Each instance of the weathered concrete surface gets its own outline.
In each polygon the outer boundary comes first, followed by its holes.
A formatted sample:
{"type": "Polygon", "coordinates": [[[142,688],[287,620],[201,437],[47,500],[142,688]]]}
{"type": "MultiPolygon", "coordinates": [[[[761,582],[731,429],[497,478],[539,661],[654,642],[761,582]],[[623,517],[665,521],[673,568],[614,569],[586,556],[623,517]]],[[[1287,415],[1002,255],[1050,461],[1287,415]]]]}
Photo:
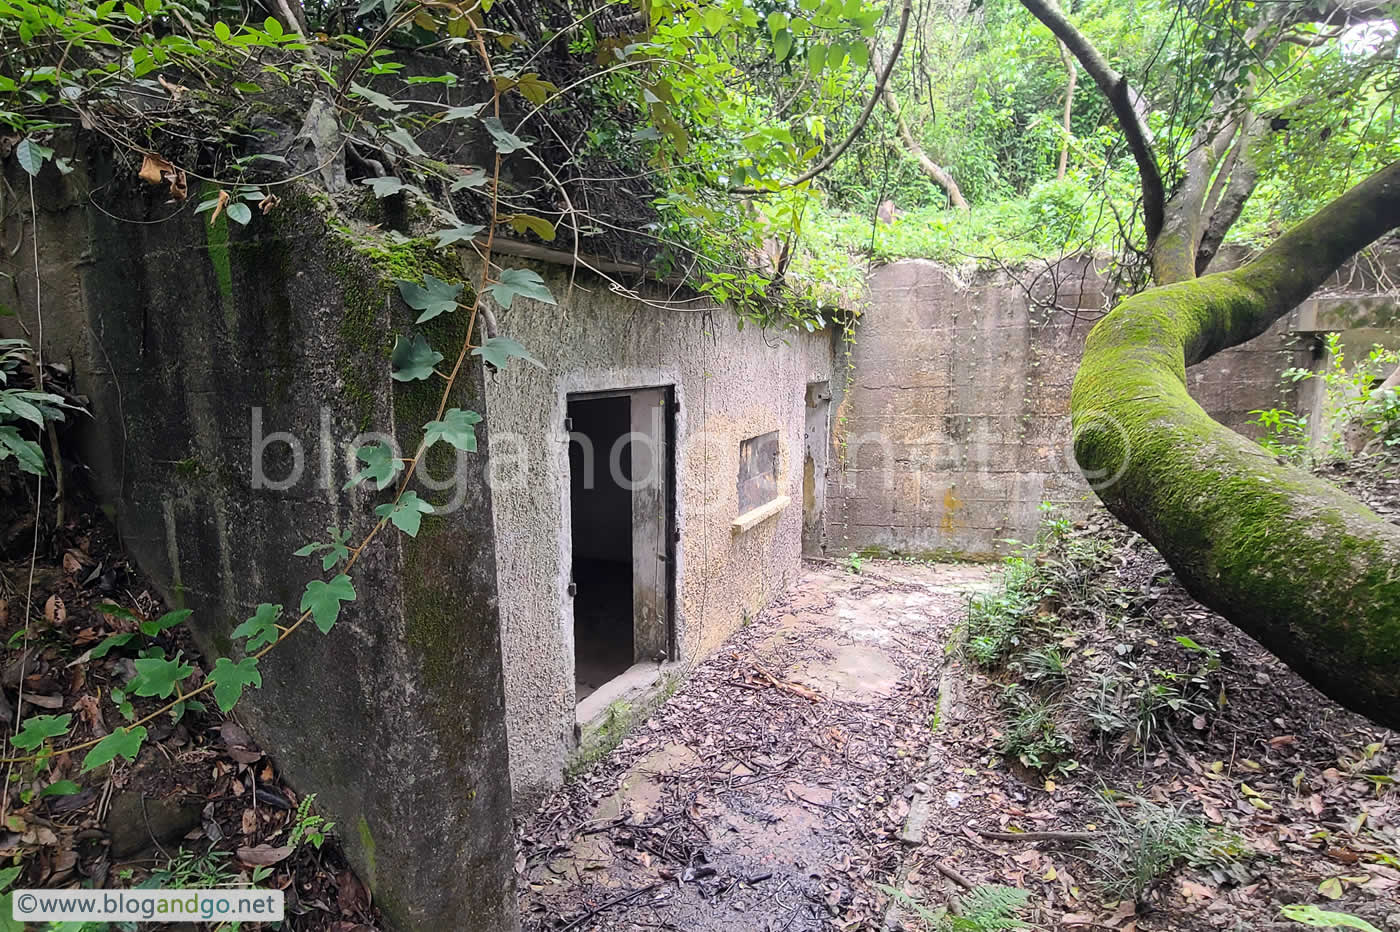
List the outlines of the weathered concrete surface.
{"type": "MultiPolygon", "coordinates": [[[[1086,334],[1101,312],[1103,280],[1081,260],[1062,262],[1056,310],[1033,307],[1022,287],[1003,277],[985,275],[964,286],[937,263],[909,259],[877,269],[869,282],[869,306],[858,327],[850,383],[835,380],[835,455],[830,469],[825,551],[837,556],[863,549],[926,556],[954,555],[989,556],[1007,551],[1006,539],[1029,540],[1041,520],[1040,503],[1046,500],[1076,513],[1093,498],[1075,463],[1069,443],[1069,393],[1086,334]]],[[[1282,369],[1308,363],[1307,346],[1292,337],[1286,320],[1256,340],[1213,357],[1188,372],[1191,391],[1213,416],[1235,429],[1243,429],[1252,409],[1295,406],[1295,390],[1280,385],[1282,369]]]]}
{"type": "MultiPolygon", "coordinates": [[[[63,180],[47,168],[36,182],[39,239],[46,357],[71,362],[94,411],[85,434],[85,464],[130,553],[173,603],[194,608],[193,629],[207,659],[238,651],[227,635],[261,600],[281,604],[293,618],[307,580],[321,577],[319,560],[293,558],[292,551],[334,525],[361,534],[374,523],[373,506],[386,495],[365,487],[345,493],[345,443],[364,429],[415,439],[440,388],[392,384],[387,355],[394,333],[412,322],[394,294],[390,273],[431,257],[353,235],[326,220],[323,203],[294,188],[282,190],[282,205],[244,229],[206,219],[120,179],[77,172],[63,180]],[[253,444],[253,424],[260,415],[263,437],[284,430],[304,449],[300,480],[281,485],[297,467],[286,443],[253,444]],[[260,452],[268,485],[255,485],[253,463],[260,452]]],[[[427,519],[417,541],[390,531],[363,558],[352,574],[359,597],[325,638],[309,627],[262,661],[263,689],[247,693],[239,713],[302,792],[313,792],[338,825],[347,853],[391,923],[401,929],[506,929],[514,926],[510,808],[490,505],[479,466],[489,439],[482,429],[480,452],[457,463],[461,508],[427,519]]],[[[17,256],[4,255],[4,299],[38,329],[28,242],[17,256]]],[[[480,407],[480,370],[467,372],[456,404],[480,407]]],[[[444,345],[462,323],[447,316],[427,329],[444,345]]],[[[435,456],[427,466],[440,480],[454,465],[435,456]]],[[[12,191],[27,188],[16,169],[12,191]]]]}
{"type": "Polygon", "coordinates": [[[521,889],[522,924],[529,929],[549,930],[598,908],[598,915],[582,926],[602,929],[671,928],[690,930],[877,928],[884,897],[873,887],[895,874],[907,848],[897,840],[930,788],[922,783],[945,639],[961,616],[969,593],[986,586],[996,571],[976,565],[910,566],[877,562],[866,564],[867,576],[810,563],[792,588],[695,671],[673,698],[614,752],[543,806],[525,825],[526,884],[521,889]]]}
{"type": "Polygon", "coordinates": [[[499,313],[501,330],[523,343],[544,367],[520,366],[487,378],[486,409],[496,440],[493,483],[512,778],[519,806],[530,806],[559,783],[575,740],[573,604],[568,594],[572,550],[568,442],[563,426],[569,393],[674,385],[676,401],[676,531],[674,577],[677,662],[683,667],[707,656],[726,636],[796,578],[800,565],[807,384],[830,379],[831,350],[828,334],[767,333],[752,325],[740,330],[736,316],[727,309],[701,312],[659,308],[613,296],[601,281],[581,278],[571,292],[568,270],[538,266],[560,304],[555,308],[518,298],[513,309],[499,313]],[[779,492],[792,498],[788,507],[744,533],[735,533],[740,442],[771,431],[779,431],[779,492]]]}

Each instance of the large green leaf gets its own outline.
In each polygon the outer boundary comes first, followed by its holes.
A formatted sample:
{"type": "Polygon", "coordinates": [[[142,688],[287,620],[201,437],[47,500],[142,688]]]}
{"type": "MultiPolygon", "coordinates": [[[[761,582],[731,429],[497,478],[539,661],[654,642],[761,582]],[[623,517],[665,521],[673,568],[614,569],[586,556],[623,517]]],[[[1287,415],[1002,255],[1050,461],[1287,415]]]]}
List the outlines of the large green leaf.
{"type": "Polygon", "coordinates": [[[143,726],[134,726],[120,729],[108,735],[96,744],[84,758],[81,771],[85,773],[112,761],[119,755],[134,762],[147,735],[147,729],[143,726]]]}
{"type": "Polygon", "coordinates": [[[0,426],[0,462],[11,456],[15,457],[22,471],[35,475],[42,475],[46,474],[44,456],[41,448],[36,442],[22,438],[18,429],[12,426],[0,426]]]}
{"type": "Polygon", "coordinates": [[[422,323],[445,313],[455,311],[458,303],[458,296],[462,293],[463,285],[446,282],[426,273],[422,284],[401,280],[397,282],[400,293],[406,303],[412,308],[422,312],[415,322],[422,323]]]}
{"type": "Polygon", "coordinates": [[[43,146],[26,137],[15,148],[16,157],[21,167],[31,176],[37,176],[44,162],[53,156],[53,149],[43,146]]]}
{"type": "Polygon", "coordinates": [[[507,154],[529,147],[531,143],[521,139],[505,129],[500,119],[496,117],[486,117],[481,121],[493,138],[496,150],[501,154],[507,154]]]}
{"type": "Polygon", "coordinates": [[[1296,904],[1284,906],[1281,911],[1284,917],[1307,926],[1327,928],[1346,928],[1360,930],[1364,932],[1381,932],[1376,927],[1364,919],[1344,913],[1323,910],[1311,904],[1296,904]]]}
{"type": "Polygon", "coordinates": [[[474,411],[452,408],[445,412],[442,419],[429,422],[424,425],[424,449],[443,439],[461,452],[474,452],[478,449],[474,426],[482,421],[482,417],[474,411]]]}
{"type": "Polygon", "coordinates": [[[32,750],[42,745],[46,740],[68,734],[72,719],[72,714],[67,713],[60,715],[36,715],[24,720],[23,725],[19,731],[10,741],[14,746],[23,750],[32,750]]]}
{"type": "Polygon", "coordinates": [[[406,340],[402,335],[397,338],[391,354],[392,378],[399,381],[412,381],[430,378],[434,371],[434,367],[445,357],[432,349],[423,336],[416,333],[406,340]]]}
{"type": "Polygon", "coordinates": [[[420,528],[422,514],[435,512],[431,503],[419,499],[415,491],[406,491],[397,501],[378,506],[374,511],[380,518],[386,518],[400,530],[415,538],[420,528]]]}
{"type": "Polygon", "coordinates": [[[469,242],[477,235],[484,230],[484,226],[475,224],[464,224],[456,227],[439,231],[434,234],[438,247],[443,247],[464,241],[469,242]]]}
{"type": "Polygon", "coordinates": [[[243,622],[231,633],[233,638],[248,638],[243,650],[249,653],[255,652],[262,647],[276,641],[281,633],[277,623],[284,607],[279,604],[262,603],[257,608],[254,615],[243,622]]]}
{"type": "Polygon", "coordinates": [[[301,612],[310,611],[314,622],[322,633],[328,633],[338,619],[342,602],[353,601],[356,597],[350,578],[344,574],[340,574],[328,583],[320,580],[314,580],[308,583],[300,605],[301,612]]]}
{"type": "Polygon", "coordinates": [[[545,368],[543,364],[529,354],[523,346],[512,338],[501,336],[486,339],[482,346],[472,349],[472,354],[478,356],[498,369],[505,369],[511,357],[519,358],[540,368],[545,368]]]}
{"type": "Polygon", "coordinates": [[[133,660],[137,675],[130,680],[127,687],[128,691],[138,696],[167,698],[175,691],[177,684],[194,672],[193,664],[180,662],[178,658],[168,659],[161,657],[146,657],[133,660]]]}
{"type": "MultiPolygon", "coordinates": [[[[366,465],[345,484],[346,489],[356,486],[367,479],[376,483],[377,488],[384,489],[402,469],[402,461],[395,455],[396,451],[387,443],[361,445],[356,452],[356,457],[366,465]]],[[[296,555],[309,555],[303,551],[298,551],[296,555]]],[[[313,549],[319,545],[307,545],[313,549]]]]}
{"type": "Polygon", "coordinates": [[[486,289],[497,302],[505,309],[511,308],[514,298],[520,296],[555,306],[556,300],[539,275],[535,271],[524,269],[502,269],[498,281],[488,285],[486,289]]]}
{"type": "Polygon", "coordinates": [[[240,698],[246,686],[261,687],[261,676],[257,669],[258,660],[253,657],[246,657],[235,664],[225,657],[220,657],[209,675],[210,681],[214,683],[214,695],[220,710],[226,713],[231,710],[240,698]]]}
{"type": "Polygon", "coordinates": [[[150,637],[155,637],[162,632],[178,625],[188,619],[193,614],[191,609],[180,609],[166,613],[154,620],[142,621],[139,626],[142,633],[150,637]]]}
{"type": "Polygon", "coordinates": [[[385,95],[356,83],[352,82],[350,94],[363,99],[379,109],[388,112],[399,112],[407,109],[407,104],[398,103],[385,95]]]}

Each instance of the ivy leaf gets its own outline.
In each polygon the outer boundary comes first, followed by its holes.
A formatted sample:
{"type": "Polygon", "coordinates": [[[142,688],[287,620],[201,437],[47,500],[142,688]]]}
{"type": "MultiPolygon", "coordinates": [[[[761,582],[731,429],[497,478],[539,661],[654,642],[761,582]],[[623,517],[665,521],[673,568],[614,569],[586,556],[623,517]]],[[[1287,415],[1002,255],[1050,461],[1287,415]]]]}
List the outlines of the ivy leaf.
{"type": "Polygon", "coordinates": [[[87,655],[89,659],[100,659],[116,647],[123,646],[136,636],[134,632],[111,635],[91,650],[87,655]]]}
{"type": "Polygon", "coordinates": [[[555,299],[539,275],[535,271],[524,269],[503,269],[498,280],[485,288],[502,308],[510,310],[514,298],[518,295],[552,305],[556,304],[555,299]]]}
{"type": "Polygon", "coordinates": [[[456,181],[450,186],[450,191],[455,193],[460,190],[477,188],[485,184],[488,179],[484,169],[476,168],[467,171],[456,181]]]}
{"type": "Polygon", "coordinates": [[[352,82],[350,95],[359,97],[381,110],[389,112],[400,112],[407,108],[407,104],[395,102],[388,96],[356,83],[352,82]]]}
{"type": "Polygon", "coordinates": [[[192,614],[192,610],[182,609],[166,613],[153,621],[144,621],[140,623],[140,631],[150,637],[154,637],[162,632],[183,622],[192,614]]]}
{"type": "Polygon", "coordinates": [[[295,556],[309,556],[315,553],[324,552],[323,563],[323,570],[329,570],[338,563],[348,559],[351,554],[347,545],[350,538],[350,531],[340,532],[336,527],[328,527],[328,532],[331,537],[330,543],[313,543],[305,545],[294,552],[295,556]]]}
{"type": "MultiPolygon", "coordinates": [[[[365,468],[351,478],[344,488],[348,489],[357,485],[367,479],[373,480],[381,491],[389,484],[402,468],[402,463],[391,446],[387,444],[368,444],[360,447],[356,452],[356,457],[366,464],[365,468]]],[[[298,550],[297,555],[307,555],[298,550]]],[[[314,547],[318,545],[308,545],[314,547]]]]}
{"type": "Polygon", "coordinates": [[[251,656],[244,658],[236,664],[224,657],[219,658],[209,676],[209,680],[214,683],[213,692],[221,712],[228,713],[239,700],[246,686],[260,688],[262,683],[260,674],[257,669],[257,659],[251,656]]]}
{"type": "Polygon", "coordinates": [[[507,222],[512,229],[519,233],[534,232],[544,241],[553,241],[556,237],[556,230],[554,224],[542,218],[526,214],[514,214],[503,218],[501,222],[507,222]]]}
{"type": "MultiPolygon", "coordinates": [[[[430,274],[425,274],[423,284],[402,280],[397,282],[400,293],[406,303],[411,307],[422,312],[415,323],[423,323],[445,313],[455,311],[464,286],[460,283],[455,285],[441,280],[430,274]]],[[[440,239],[438,246],[445,245],[440,239]]]]}
{"type": "Polygon", "coordinates": [[[32,750],[42,745],[46,740],[67,734],[73,717],[71,713],[60,715],[44,715],[32,716],[24,721],[22,729],[10,740],[14,746],[23,750],[32,750]]]}
{"type": "Polygon", "coordinates": [[[16,146],[15,153],[21,167],[32,177],[38,175],[44,162],[53,157],[53,149],[43,146],[26,137],[16,146]]]}
{"type": "Polygon", "coordinates": [[[499,336],[487,338],[481,346],[473,349],[471,353],[480,357],[486,362],[501,370],[505,369],[510,358],[517,357],[542,369],[546,368],[543,364],[531,356],[523,346],[512,338],[499,336]]]}
{"type": "Polygon", "coordinates": [[[440,119],[443,121],[450,121],[476,118],[488,102],[484,101],[483,102],[467,106],[450,108],[441,115],[440,119]]]}
{"type": "Polygon", "coordinates": [[[516,87],[524,97],[536,106],[543,106],[550,96],[559,92],[559,88],[551,82],[541,79],[538,73],[531,72],[521,76],[516,83],[516,87]]]}
{"type": "Polygon", "coordinates": [[[409,339],[398,336],[391,354],[392,378],[399,381],[412,381],[429,378],[433,373],[435,365],[445,357],[433,350],[421,334],[415,334],[409,339]]]}
{"type": "Polygon", "coordinates": [[[483,124],[493,138],[497,152],[501,154],[509,154],[521,149],[527,148],[532,144],[521,139],[505,129],[499,117],[487,117],[482,119],[483,124]]]}
{"type": "Polygon", "coordinates": [[[249,653],[253,653],[263,646],[271,644],[281,635],[277,622],[284,607],[279,604],[261,603],[257,608],[254,615],[243,622],[231,633],[233,638],[248,638],[243,650],[249,653]]]}
{"type": "Polygon", "coordinates": [[[474,452],[478,449],[474,426],[482,421],[481,415],[474,411],[452,408],[445,412],[442,420],[434,420],[424,425],[424,448],[430,447],[440,440],[444,440],[460,451],[474,452]]]}
{"type": "Polygon", "coordinates": [[[320,580],[314,580],[308,583],[300,605],[301,612],[310,611],[317,628],[324,634],[329,632],[338,619],[342,602],[353,601],[356,597],[350,578],[344,574],[340,574],[328,583],[320,580]]]}
{"type": "Polygon", "coordinates": [[[145,726],[136,726],[120,729],[110,734],[97,743],[86,755],[80,771],[85,773],[112,761],[119,755],[130,761],[134,761],[147,734],[145,726]]]}
{"type": "Polygon", "coordinates": [[[425,152],[418,144],[415,138],[405,130],[397,126],[391,131],[386,133],[385,137],[399,146],[408,156],[426,156],[425,152]]]}
{"type": "Polygon", "coordinates": [[[421,500],[414,491],[408,491],[396,502],[391,502],[378,506],[374,511],[380,518],[386,518],[400,530],[415,538],[420,528],[422,514],[435,512],[431,503],[421,500]]]}
{"type": "Polygon", "coordinates": [[[44,798],[54,796],[67,796],[76,794],[81,791],[81,787],[75,782],[70,780],[60,780],[52,783],[42,789],[39,797],[44,798]]]}
{"type": "Polygon", "coordinates": [[[168,659],[160,657],[137,658],[133,663],[138,673],[128,682],[127,689],[137,696],[168,698],[175,690],[177,684],[194,672],[194,666],[188,663],[181,663],[178,659],[168,659]]]}
{"type": "Polygon", "coordinates": [[[465,224],[457,227],[440,231],[434,234],[437,239],[437,247],[445,247],[463,241],[470,241],[485,228],[481,225],[465,224]]]}
{"type": "Polygon", "coordinates": [[[372,189],[376,197],[382,199],[398,193],[412,186],[404,183],[401,179],[392,176],[361,178],[361,182],[372,189]]]}

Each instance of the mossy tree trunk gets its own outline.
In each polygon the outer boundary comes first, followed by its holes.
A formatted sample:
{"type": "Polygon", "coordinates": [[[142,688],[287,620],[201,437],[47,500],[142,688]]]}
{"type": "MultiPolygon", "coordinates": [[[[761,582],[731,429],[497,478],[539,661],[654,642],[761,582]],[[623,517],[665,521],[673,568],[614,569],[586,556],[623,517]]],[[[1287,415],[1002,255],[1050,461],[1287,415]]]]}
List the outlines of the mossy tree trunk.
{"type": "MultiPolygon", "coordinates": [[[[1180,179],[1168,198],[1150,136],[1128,83],[1066,18],[1053,0],[1021,0],[1066,45],[1109,100],[1139,167],[1148,254],[1156,286],[1124,301],[1091,331],[1071,395],[1075,455],[1083,471],[1109,510],[1152,542],[1195,597],[1240,627],[1331,698],[1389,727],[1400,728],[1400,530],[1334,486],[1303,471],[1280,464],[1261,447],[1211,419],[1187,393],[1186,367],[1261,334],[1315,290],[1358,250],[1400,225],[1400,162],[1394,162],[1337,199],[1243,267],[1198,278],[1239,214],[1257,179],[1246,150],[1268,121],[1246,111],[1194,139],[1180,179]]],[[[1347,16],[1370,15],[1359,7],[1347,16]]]]}
{"type": "Polygon", "coordinates": [[[1154,287],[1123,302],[1091,331],[1071,395],[1075,455],[1107,508],[1153,543],[1194,596],[1251,635],[1328,696],[1388,727],[1400,727],[1400,530],[1327,482],[1280,463],[1254,443],[1212,420],[1187,393],[1185,367],[1258,335],[1305,298],[1356,251],[1400,224],[1400,162],[1394,163],[1352,189],[1239,269],[1154,287]]]}

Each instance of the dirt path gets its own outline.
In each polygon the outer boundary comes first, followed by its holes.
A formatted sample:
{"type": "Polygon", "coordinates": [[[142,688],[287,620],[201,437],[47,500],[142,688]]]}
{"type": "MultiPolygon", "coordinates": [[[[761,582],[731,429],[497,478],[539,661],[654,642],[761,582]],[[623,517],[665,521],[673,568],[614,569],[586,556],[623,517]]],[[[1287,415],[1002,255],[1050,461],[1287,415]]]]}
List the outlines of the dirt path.
{"type": "Polygon", "coordinates": [[[968,593],[986,585],[994,570],[961,565],[917,566],[872,562],[860,576],[831,565],[809,564],[798,585],[693,672],[673,698],[610,754],[553,797],[521,828],[522,922],[526,930],[785,930],[882,928],[878,883],[895,882],[911,838],[930,788],[919,781],[928,757],[946,639],[965,609],[968,593]]]}

